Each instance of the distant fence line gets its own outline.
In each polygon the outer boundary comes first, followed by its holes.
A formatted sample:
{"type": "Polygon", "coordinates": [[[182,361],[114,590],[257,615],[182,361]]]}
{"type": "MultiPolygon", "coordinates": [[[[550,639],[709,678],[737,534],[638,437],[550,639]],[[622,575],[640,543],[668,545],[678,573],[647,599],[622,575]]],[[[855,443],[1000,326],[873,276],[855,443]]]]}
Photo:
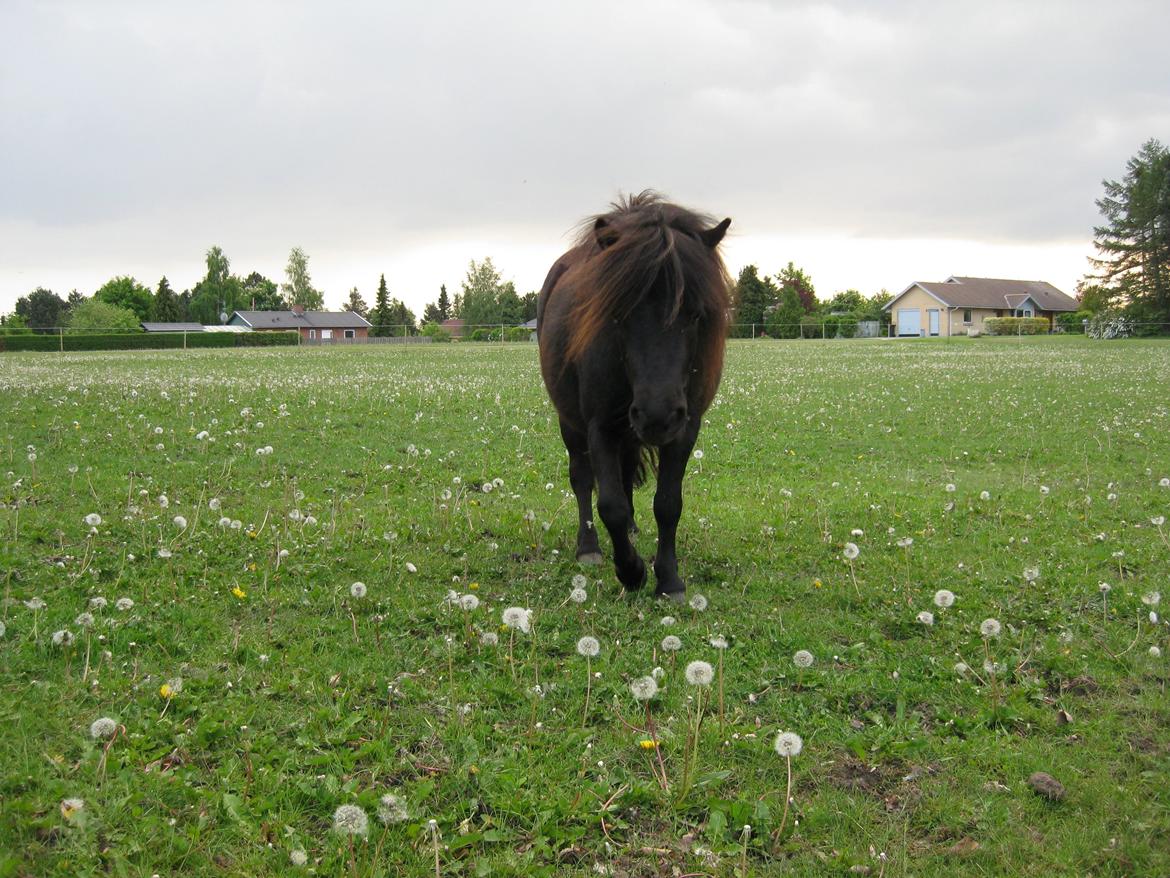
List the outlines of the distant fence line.
{"type": "MultiPolygon", "coordinates": [[[[437,332],[433,327],[420,329],[407,325],[370,327],[370,333],[382,330],[385,334],[348,338],[338,335],[327,338],[308,338],[296,330],[235,332],[214,330],[202,331],[130,332],[117,328],[72,331],[63,327],[41,327],[8,334],[0,325],[0,351],[57,351],[216,348],[287,346],[317,347],[392,344],[429,344],[438,341],[467,342],[530,342],[536,339],[535,329],[504,324],[467,325],[437,332]]],[[[742,323],[729,325],[729,338],[764,340],[914,338],[965,338],[967,333],[929,335],[925,330],[914,336],[896,336],[896,326],[882,322],[836,320],[814,321],[807,319],[799,323],[742,323]]],[[[1043,327],[1021,325],[973,334],[993,337],[1023,337],[1031,335],[1086,334],[1086,325],[1043,327]]],[[[1124,325],[1101,333],[1100,338],[1158,336],[1170,335],[1170,322],[1146,322],[1124,321],[1124,325]]]]}

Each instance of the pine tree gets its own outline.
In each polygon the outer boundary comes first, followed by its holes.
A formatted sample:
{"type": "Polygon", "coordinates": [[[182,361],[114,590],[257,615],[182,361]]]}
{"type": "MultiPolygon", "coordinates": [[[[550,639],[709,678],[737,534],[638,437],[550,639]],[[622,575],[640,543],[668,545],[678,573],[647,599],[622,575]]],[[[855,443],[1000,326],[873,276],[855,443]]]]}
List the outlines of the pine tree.
{"type": "Polygon", "coordinates": [[[391,335],[391,319],[389,295],[384,273],[380,278],[376,297],[375,306],[368,319],[372,324],[370,335],[378,337],[391,335]]]}
{"type": "Polygon", "coordinates": [[[1128,161],[1126,173],[1121,181],[1103,180],[1105,195],[1095,203],[1107,223],[1094,229],[1095,245],[1102,256],[1092,261],[1098,273],[1094,279],[1128,304],[1128,310],[1140,320],[1170,321],[1170,151],[1156,139],[1151,139],[1128,161]]]}
{"type": "Polygon", "coordinates": [[[439,313],[439,323],[451,318],[452,314],[452,308],[445,285],[441,285],[440,292],[437,304],[437,308],[439,313]]]}
{"type": "Polygon", "coordinates": [[[742,269],[736,284],[735,292],[738,308],[734,323],[745,327],[745,334],[751,334],[751,325],[759,325],[765,323],[765,312],[779,302],[779,291],[769,278],[760,278],[756,265],[748,265],[742,269]]]}
{"type": "Polygon", "coordinates": [[[170,287],[168,279],[164,276],[159,281],[153,302],[152,313],[152,319],[159,322],[178,322],[180,318],[180,308],[178,298],[170,287]]]}

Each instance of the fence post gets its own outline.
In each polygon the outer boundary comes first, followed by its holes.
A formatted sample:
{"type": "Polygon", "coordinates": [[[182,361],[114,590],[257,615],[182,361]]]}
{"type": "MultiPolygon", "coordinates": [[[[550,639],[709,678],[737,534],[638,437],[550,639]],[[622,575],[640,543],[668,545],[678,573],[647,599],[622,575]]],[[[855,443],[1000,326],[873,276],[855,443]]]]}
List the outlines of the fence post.
{"type": "Polygon", "coordinates": [[[59,335],[59,349],[63,354],[63,327],[58,327],[59,335]]]}
{"type": "Polygon", "coordinates": [[[823,321],[821,325],[822,333],[822,340],[825,340],[826,336],[826,329],[825,324],[823,321]]]}
{"type": "Polygon", "coordinates": [[[187,333],[185,329],[183,332],[183,349],[186,350],[187,348],[187,333]]]}

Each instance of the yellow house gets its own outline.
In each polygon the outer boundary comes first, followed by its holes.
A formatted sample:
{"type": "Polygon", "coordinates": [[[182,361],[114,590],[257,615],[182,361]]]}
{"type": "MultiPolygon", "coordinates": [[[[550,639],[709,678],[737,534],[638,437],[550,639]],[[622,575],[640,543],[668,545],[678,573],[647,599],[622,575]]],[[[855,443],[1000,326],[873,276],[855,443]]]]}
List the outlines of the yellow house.
{"type": "Polygon", "coordinates": [[[973,332],[982,332],[984,319],[991,317],[1044,317],[1053,327],[1056,314],[1077,311],[1077,302],[1047,282],[951,276],[945,282],[914,282],[893,298],[884,308],[890,315],[893,334],[902,337],[921,337],[963,335],[973,332]]]}

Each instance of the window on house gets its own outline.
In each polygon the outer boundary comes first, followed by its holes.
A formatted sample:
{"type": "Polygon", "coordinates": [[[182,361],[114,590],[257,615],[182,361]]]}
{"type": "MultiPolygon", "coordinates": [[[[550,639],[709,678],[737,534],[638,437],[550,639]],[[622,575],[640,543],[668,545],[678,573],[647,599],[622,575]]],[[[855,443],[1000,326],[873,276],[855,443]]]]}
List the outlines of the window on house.
{"type": "Polygon", "coordinates": [[[317,335],[317,333],[316,329],[310,329],[309,332],[309,338],[312,339],[316,339],[317,335]]]}
{"type": "Polygon", "coordinates": [[[344,338],[351,339],[355,338],[355,329],[344,329],[344,338]]]}
{"type": "Polygon", "coordinates": [[[964,309],[963,314],[963,320],[964,324],[972,324],[972,309],[964,309]]]}

